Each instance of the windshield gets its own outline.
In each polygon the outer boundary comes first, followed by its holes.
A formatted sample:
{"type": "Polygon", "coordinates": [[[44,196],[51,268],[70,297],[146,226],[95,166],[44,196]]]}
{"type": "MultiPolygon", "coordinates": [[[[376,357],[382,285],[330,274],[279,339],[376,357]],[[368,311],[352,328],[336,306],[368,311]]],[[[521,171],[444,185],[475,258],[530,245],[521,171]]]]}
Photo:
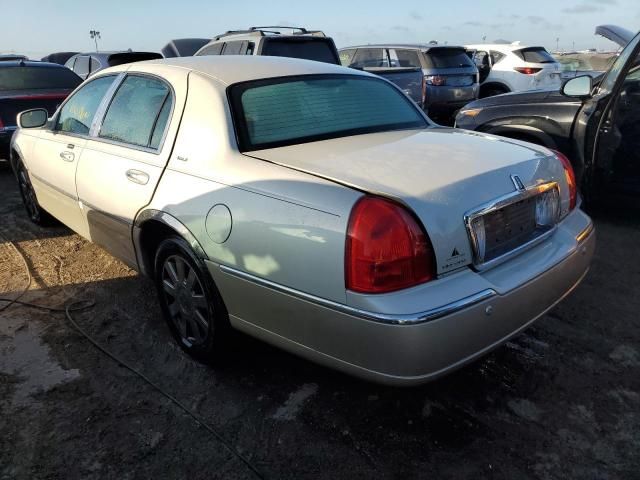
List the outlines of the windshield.
{"type": "MultiPolygon", "coordinates": [[[[607,73],[603,80],[598,87],[598,94],[607,94],[612,91],[616,83],[617,78],[618,78],[640,41],[640,33],[624,48],[622,52],[613,64],[611,68],[607,73]]],[[[638,62],[638,58],[636,58],[635,64],[632,68],[637,68],[638,62]]]]}
{"type": "Polygon", "coordinates": [[[230,94],[236,129],[241,152],[303,143],[360,134],[414,128],[423,128],[429,125],[416,106],[399,90],[384,80],[354,75],[308,75],[246,82],[230,87],[230,94]]]}
{"type": "Polygon", "coordinates": [[[279,39],[275,38],[271,38],[266,41],[261,54],[265,56],[276,56],[305,59],[323,62],[333,64],[340,64],[335,47],[332,41],[325,38],[310,37],[306,38],[285,38],[279,39]]]}
{"type": "Polygon", "coordinates": [[[469,57],[464,49],[452,48],[435,48],[424,52],[427,68],[445,68],[443,69],[453,68],[474,67],[475,65],[469,57]]]}
{"type": "Polygon", "coordinates": [[[14,67],[0,68],[0,89],[5,91],[14,90],[58,89],[73,89],[81,83],[83,80],[70,70],[66,68],[26,67],[14,67]]]}
{"type": "Polygon", "coordinates": [[[514,51],[515,54],[525,61],[531,63],[555,63],[556,61],[553,57],[545,48],[541,47],[531,47],[514,51]]]}

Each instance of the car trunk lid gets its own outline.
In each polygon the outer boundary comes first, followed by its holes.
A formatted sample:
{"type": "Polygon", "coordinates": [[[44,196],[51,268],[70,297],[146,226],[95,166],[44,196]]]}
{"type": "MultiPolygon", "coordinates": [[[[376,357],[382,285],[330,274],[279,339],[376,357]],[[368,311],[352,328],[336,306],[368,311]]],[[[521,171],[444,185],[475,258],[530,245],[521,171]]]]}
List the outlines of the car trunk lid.
{"type": "Polygon", "coordinates": [[[473,254],[464,219],[466,213],[516,190],[511,175],[517,175],[526,187],[549,181],[556,181],[563,184],[564,172],[560,163],[545,149],[518,141],[471,132],[441,128],[420,130],[398,131],[355,136],[250,152],[247,155],[322,177],[368,193],[385,196],[402,202],[414,211],[423,223],[434,244],[439,275],[472,263],[473,254]]]}

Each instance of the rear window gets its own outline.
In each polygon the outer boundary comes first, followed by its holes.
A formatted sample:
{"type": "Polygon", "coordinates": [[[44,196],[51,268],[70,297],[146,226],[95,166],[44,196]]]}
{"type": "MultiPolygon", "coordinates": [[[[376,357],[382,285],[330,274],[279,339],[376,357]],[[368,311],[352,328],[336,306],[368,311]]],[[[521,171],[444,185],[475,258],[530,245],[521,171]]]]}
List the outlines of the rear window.
{"type": "Polygon", "coordinates": [[[515,54],[523,60],[527,62],[534,63],[555,63],[555,60],[549,52],[547,52],[545,48],[541,47],[532,47],[514,51],[515,54]]]}
{"type": "Polygon", "coordinates": [[[124,53],[118,53],[110,55],[108,59],[109,66],[114,66],[140,61],[151,60],[155,59],[159,59],[163,58],[161,54],[150,52],[126,52],[124,53]]]}
{"type": "Polygon", "coordinates": [[[10,67],[6,68],[0,68],[0,90],[6,90],[57,89],[73,89],[79,85],[83,80],[74,73],[65,67],[56,68],[34,67],[10,67]]]}
{"type": "Polygon", "coordinates": [[[374,78],[345,75],[311,75],[245,82],[229,88],[236,130],[241,151],[255,150],[374,132],[427,127],[428,123],[409,99],[386,81],[374,78]]]}
{"type": "Polygon", "coordinates": [[[325,38],[307,37],[305,38],[284,38],[280,39],[269,38],[264,45],[261,54],[265,56],[277,56],[313,60],[333,64],[340,64],[335,47],[332,41],[325,38]]]}
{"type": "Polygon", "coordinates": [[[429,65],[428,68],[441,68],[445,69],[450,68],[456,68],[473,67],[474,65],[464,49],[446,48],[434,48],[425,52],[425,59],[429,65]]]}

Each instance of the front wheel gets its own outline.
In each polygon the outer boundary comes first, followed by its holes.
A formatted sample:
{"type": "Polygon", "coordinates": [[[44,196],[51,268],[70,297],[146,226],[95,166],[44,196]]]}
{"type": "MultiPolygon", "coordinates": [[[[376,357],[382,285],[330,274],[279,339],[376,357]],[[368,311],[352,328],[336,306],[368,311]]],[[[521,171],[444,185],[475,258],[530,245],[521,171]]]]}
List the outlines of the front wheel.
{"type": "Polygon", "coordinates": [[[32,185],[27,171],[22,162],[18,162],[16,171],[19,189],[25,209],[30,220],[35,224],[41,226],[49,226],[54,222],[52,217],[39,205],[34,189],[32,185]]]}
{"type": "Polygon", "coordinates": [[[155,282],[163,315],[176,341],[187,353],[201,361],[210,362],[219,356],[228,333],[228,315],[221,297],[209,274],[203,261],[196,256],[187,242],[179,237],[172,237],[162,241],[158,248],[155,261],[155,282]]]}

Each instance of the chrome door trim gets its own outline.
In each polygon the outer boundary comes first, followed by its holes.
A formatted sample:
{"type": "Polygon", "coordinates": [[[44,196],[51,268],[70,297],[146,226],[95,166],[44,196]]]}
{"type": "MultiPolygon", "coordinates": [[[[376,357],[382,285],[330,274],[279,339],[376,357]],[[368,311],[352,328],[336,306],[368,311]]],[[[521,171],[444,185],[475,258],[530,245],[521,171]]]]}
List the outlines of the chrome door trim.
{"type": "Polygon", "coordinates": [[[375,322],[396,325],[413,325],[432,321],[457,312],[498,295],[494,289],[487,289],[453,302],[421,312],[410,314],[387,314],[369,311],[353,307],[323,298],[285,286],[225,265],[218,266],[222,272],[276,291],[343,313],[375,322]]]}

